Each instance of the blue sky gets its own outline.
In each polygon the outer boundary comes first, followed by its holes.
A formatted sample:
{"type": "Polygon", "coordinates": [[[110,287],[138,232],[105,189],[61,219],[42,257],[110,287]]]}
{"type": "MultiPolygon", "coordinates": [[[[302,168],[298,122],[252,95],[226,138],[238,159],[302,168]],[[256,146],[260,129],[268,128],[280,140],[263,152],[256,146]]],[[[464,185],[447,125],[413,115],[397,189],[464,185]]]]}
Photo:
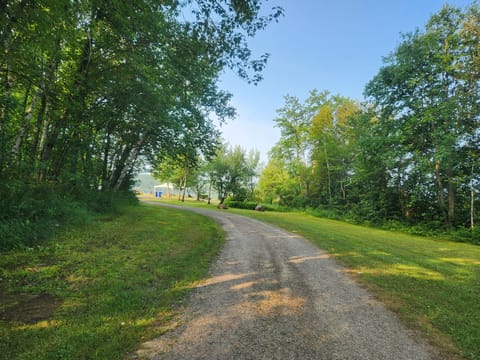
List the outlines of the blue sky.
{"type": "MultiPolygon", "coordinates": [[[[265,10],[277,5],[284,8],[285,14],[278,23],[274,23],[250,41],[251,50],[258,55],[265,53],[271,54],[267,67],[263,73],[264,80],[256,86],[247,84],[229,71],[222,76],[220,86],[234,95],[232,103],[237,109],[239,117],[222,127],[224,140],[233,145],[240,145],[247,150],[255,148],[261,152],[263,162],[267,162],[267,151],[278,141],[280,134],[273,120],[276,116],[276,110],[284,105],[284,96],[288,94],[304,100],[312,89],[325,90],[358,100],[363,100],[363,91],[365,86],[375,75],[382,65],[382,58],[394,50],[401,40],[401,33],[411,32],[418,28],[423,29],[429,18],[443,7],[448,1],[436,0],[268,0],[265,5],[265,10]]],[[[448,4],[463,8],[471,4],[470,0],[449,0],[448,4]]]]}

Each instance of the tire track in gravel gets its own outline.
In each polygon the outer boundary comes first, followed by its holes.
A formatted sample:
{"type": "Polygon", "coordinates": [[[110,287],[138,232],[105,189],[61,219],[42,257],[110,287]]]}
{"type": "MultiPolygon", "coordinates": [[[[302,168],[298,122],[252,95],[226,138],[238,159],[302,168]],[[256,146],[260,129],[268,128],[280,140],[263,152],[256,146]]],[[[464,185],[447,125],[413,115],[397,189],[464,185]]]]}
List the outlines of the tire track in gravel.
{"type": "Polygon", "coordinates": [[[212,266],[208,278],[193,291],[178,327],[159,338],[145,343],[136,354],[136,359],[310,359],[339,360],[436,360],[441,358],[439,354],[415,333],[407,329],[395,316],[357,284],[352,279],[328,254],[303,238],[255,220],[230,213],[192,208],[188,210],[213,218],[227,231],[227,240],[224,248],[216,261],[212,266]]]}

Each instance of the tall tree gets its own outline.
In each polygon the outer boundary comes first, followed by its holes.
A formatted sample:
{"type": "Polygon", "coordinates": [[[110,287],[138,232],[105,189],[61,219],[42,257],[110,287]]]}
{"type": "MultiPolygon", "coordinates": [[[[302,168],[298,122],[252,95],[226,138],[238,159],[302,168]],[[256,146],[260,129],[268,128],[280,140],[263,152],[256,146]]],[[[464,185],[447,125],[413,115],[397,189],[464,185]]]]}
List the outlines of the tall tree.
{"type": "MultiPolygon", "coordinates": [[[[18,198],[39,186],[54,187],[66,197],[82,202],[98,198],[90,194],[97,192],[116,192],[129,189],[133,175],[141,158],[153,163],[159,158],[171,156],[189,146],[205,156],[215,152],[218,135],[212,115],[223,121],[233,117],[236,112],[230,104],[231,94],[218,88],[218,79],[223,70],[229,67],[248,82],[259,82],[268,55],[253,58],[247,40],[282,15],[282,10],[275,7],[267,11],[262,0],[174,0],[102,1],[10,0],[0,2],[0,151],[0,176],[4,185],[0,190],[1,212],[8,212],[10,208],[32,207],[27,198],[23,204],[3,199],[18,198]]],[[[0,219],[14,218],[19,212],[0,215],[0,219]]]]}
{"type": "Polygon", "coordinates": [[[311,170],[310,154],[311,150],[309,138],[309,133],[312,119],[322,104],[326,102],[329,95],[327,91],[319,92],[313,89],[303,104],[297,97],[287,95],[285,98],[285,105],[281,108],[277,110],[277,116],[274,120],[281,133],[281,137],[274,149],[272,155],[283,158],[290,174],[293,178],[297,179],[297,195],[304,198],[303,202],[310,196],[311,170]]]}
{"type": "Polygon", "coordinates": [[[351,144],[348,132],[348,122],[350,117],[359,110],[359,106],[352,100],[338,96],[334,96],[321,106],[317,113],[312,119],[310,127],[311,157],[313,166],[312,171],[317,194],[316,195],[319,199],[320,203],[327,203],[331,205],[335,202],[345,203],[347,199],[347,189],[351,168],[351,144]],[[328,201],[321,200],[326,197],[328,201]]]}
{"type": "MultiPolygon", "coordinates": [[[[467,143],[465,139],[472,136],[478,127],[478,117],[470,110],[477,107],[478,93],[474,89],[478,89],[478,80],[467,75],[471,70],[475,74],[474,66],[478,43],[466,29],[468,18],[460,9],[447,6],[431,18],[424,31],[406,35],[403,42],[387,60],[385,65],[367,87],[365,92],[381,107],[382,121],[393,121],[392,134],[398,133],[405,160],[409,162],[409,170],[407,176],[416,183],[417,190],[423,186],[424,190],[421,194],[428,201],[428,192],[435,188],[438,213],[443,217],[446,224],[452,224],[456,221],[457,194],[461,185],[459,181],[467,167],[463,163],[465,158],[462,154],[467,143]]],[[[473,15],[479,10],[475,4],[468,12],[473,15]]],[[[419,199],[418,193],[410,200],[414,203],[419,199]]]]}
{"type": "Polygon", "coordinates": [[[231,147],[224,145],[218,149],[216,156],[211,161],[208,166],[208,170],[212,183],[218,194],[221,205],[229,195],[235,200],[242,201],[246,199],[252,186],[252,181],[255,176],[259,158],[258,151],[251,151],[249,154],[239,146],[231,147]]]}

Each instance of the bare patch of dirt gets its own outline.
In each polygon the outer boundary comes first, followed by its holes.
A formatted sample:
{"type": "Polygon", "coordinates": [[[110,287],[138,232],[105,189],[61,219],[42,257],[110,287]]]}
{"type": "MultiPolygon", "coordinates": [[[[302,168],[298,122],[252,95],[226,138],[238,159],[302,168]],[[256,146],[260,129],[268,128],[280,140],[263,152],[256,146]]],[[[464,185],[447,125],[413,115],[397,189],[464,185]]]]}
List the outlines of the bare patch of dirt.
{"type": "Polygon", "coordinates": [[[26,324],[34,324],[38,322],[50,319],[63,302],[62,300],[48,293],[36,294],[38,295],[30,294],[0,295],[0,320],[4,321],[21,323],[26,324]]]}

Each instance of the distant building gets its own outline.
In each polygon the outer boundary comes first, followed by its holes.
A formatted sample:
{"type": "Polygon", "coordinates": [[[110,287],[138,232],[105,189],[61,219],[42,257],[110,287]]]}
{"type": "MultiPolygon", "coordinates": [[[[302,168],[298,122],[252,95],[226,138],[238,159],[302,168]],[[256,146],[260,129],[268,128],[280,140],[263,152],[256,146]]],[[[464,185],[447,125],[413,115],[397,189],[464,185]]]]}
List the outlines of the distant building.
{"type": "Polygon", "coordinates": [[[157,197],[159,192],[161,196],[161,197],[170,198],[177,197],[180,195],[180,191],[173,186],[173,184],[169,183],[162,183],[164,184],[155,185],[153,189],[153,192],[157,197]]]}

